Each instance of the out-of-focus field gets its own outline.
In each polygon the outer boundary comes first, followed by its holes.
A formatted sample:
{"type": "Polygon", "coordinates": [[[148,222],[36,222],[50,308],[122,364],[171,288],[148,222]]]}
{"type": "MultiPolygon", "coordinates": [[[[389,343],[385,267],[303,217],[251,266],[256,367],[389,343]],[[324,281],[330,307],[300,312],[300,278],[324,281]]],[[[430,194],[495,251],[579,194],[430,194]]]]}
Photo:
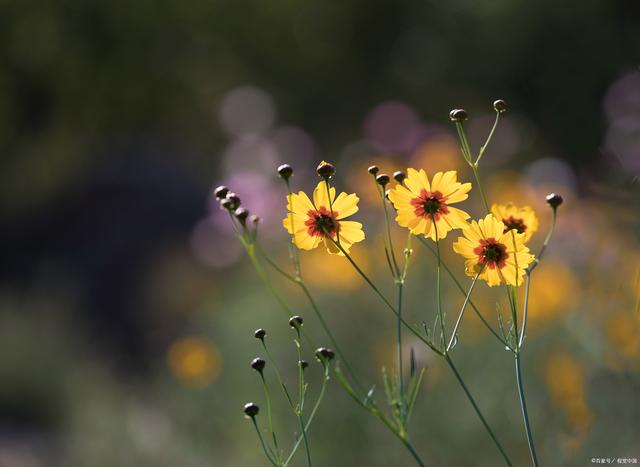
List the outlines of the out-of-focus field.
{"type": "MultiPolygon", "coordinates": [[[[533,205],[540,218],[540,229],[531,242],[534,252],[541,246],[551,217],[543,197],[554,190],[564,197],[555,235],[533,279],[524,369],[533,429],[542,465],[587,466],[596,458],[640,458],[640,221],[640,91],[638,6],[633,2],[486,2],[262,2],[185,1],[180,2],[62,1],[53,3],[0,1],[0,467],[130,466],[241,467],[267,464],[250,423],[242,417],[242,405],[251,399],[262,405],[262,388],[248,361],[262,353],[252,331],[263,326],[287,380],[296,383],[296,355],[286,314],[259,281],[210,189],[223,182],[239,194],[245,206],[262,217],[260,235],[272,256],[288,267],[284,188],[274,169],[283,161],[294,165],[293,188],[309,192],[316,184],[315,166],[322,158],[336,163],[338,191],[356,192],[362,200],[354,219],[363,223],[367,239],[352,248],[353,255],[389,296],[394,293],[383,252],[383,219],[367,167],[375,162],[386,172],[414,167],[433,171],[455,169],[463,181],[472,181],[447,116],[452,107],[466,107],[471,144],[478,149],[493,121],[492,99],[502,97],[510,106],[481,164],[488,200],[533,205]]],[[[303,272],[339,341],[364,381],[382,387],[381,367],[394,366],[395,320],[343,259],[319,250],[301,253],[303,272]]],[[[446,367],[415,340],[405,339],[427,371],[412,423],[414,445],[430,466],[496,466],[502,460],[446,367]]],[[[517,466],[530,463],[520,415],[511,355],[498,347],[471,312],[464,321],[455,359],[484,411],[517,466]]],[[[413,465],[402,445],[353,403],[334,379],[309,434],[315,466],[413,465]]],[[[416,241],[407,290],[407,320],[432,322],[435,309],[435,260],[416,241]]],[[[273,275],[273,280],[316,343],[325,336],[300,291],[273,275]]],[[[281,440],[292,443],[296,427],[283,397],[273,405],[281,440]]],[[[498,292],[480,284],[473,298],[493,324],[498,292]]],[[[456,232],[443,241],[443,256],[464,282],[463,260],[450,249],[456,232]]],[[[443,302],[453,317],[463,301],[451,282],[444,280],[443,302]]],[[[475,219],[484,213],[478,196],[463,204],[475,219]]],[[[320,365],[310,365],[311,396],[319,390],[320,365]]],[[[405,230],[392,226],[397,245],[405,241],[405,230]]],[[[301,451],[294,465],[305,465],[301,451]]]]}

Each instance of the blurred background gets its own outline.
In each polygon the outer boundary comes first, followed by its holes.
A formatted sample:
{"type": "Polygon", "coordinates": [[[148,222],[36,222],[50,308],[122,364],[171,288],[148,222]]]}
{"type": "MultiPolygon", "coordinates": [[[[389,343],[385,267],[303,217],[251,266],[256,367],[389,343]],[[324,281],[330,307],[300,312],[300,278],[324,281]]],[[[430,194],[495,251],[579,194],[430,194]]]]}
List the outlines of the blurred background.
{"type": "MultiPolygon", "coordinates": [[[[250,399],[264,406],[259,380],[247,363],[261,352],[252,330],[266,327],[272,351],[291,384],[295,384],[295,349],[285,315],[259,281],[210,190],[223,182],[240,195],[246,207],[263,218],[261,237],[274,258],[288,268],[284,215],[284,188],[274,169],[285,161],[295,166],[294,189],[312,190],[315,166],[322,158],[336,163],[339,189],[358,193],[367,239],[352,252],[387,294],[393,293],[382,250],[381,218],[367,167],[374,162],[387,172],[412,166],[432,171],[455,168],[469,181],[448,117],[449,109],[463,106],[472,116],[466,126],[476,150],[493,122],[492,100],[503,97],[510,106],[480,167],[491,202],[529,203],[538,210],[542,229],[531,241],[537,251],[550,221],[543,197],[553,189],[564,196],[557,234],[533,280],[530,325],[523,364],[538,453],[544,465],[585,466],[595,457],[640,458],[640,315],[637,309],[640,256],[638,211],[640,159],[640,5],[632,0],[444,2],[430,0],[322,2],[314,0],[181,1],[61,0],[54,2],[0,0],[0,466],[209,466],[232,467],[267,465],[250,422],[242,418],[242,405],[250,399]]],[[[316,251],[302,254],[303,271],[332,328],[364,381],[381,386],[381,367],[394,365],[394,319],[343,260],[316,251]]],[[[496,466],[502,461],[446,367],[407,336],[427,374],[413,421],[414,444],[430,466],[496,466]]],[[[528,453],[518,407],[512,360],[469,313],[455,355],[462,372],[516,465],[528,465],[528,453]]],[[[379,423],[357,408],[334,380],[309,435],[315,465],[414,465],[402,446],[379,423]]],[[[409,316],[415,322],[434,318],[434,260],[417,242],[407,289],[409,316]]],[[[274,280],[317,343],[325,338],[303,296],[274,276],[274,280]]],[[[281,397],[274,402],[281,439],[290,444],[296,427],[281,397]]],[[[496,296],[483,284],[475,296],[489,320],[495,320],[496,296]]],[[[444,300],[452,315],[461,302],[458,292],[446,281],[444,300]]],[[[451,234],[445,243],[445,258],[464,280],[461,260],[450,251],[451,234]]],[[[310,397],[318,393],[320,370],[312,363],[310,397]]],[[[483,213],[477,196],[462,206],[476,217],[483,213]]],[[[406,233],[394,227],[400,245],[406,233]]],[[[311,362],[313,349],[302,349],[311,362]]]]}

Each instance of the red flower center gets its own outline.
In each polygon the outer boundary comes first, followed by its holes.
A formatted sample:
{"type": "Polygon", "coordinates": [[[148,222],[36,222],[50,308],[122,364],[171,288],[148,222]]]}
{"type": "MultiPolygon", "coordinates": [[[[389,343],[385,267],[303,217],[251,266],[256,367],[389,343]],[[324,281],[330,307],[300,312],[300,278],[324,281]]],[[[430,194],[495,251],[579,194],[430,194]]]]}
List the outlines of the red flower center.
{"type": "Polygon", "coordinates": [[[309,236],[325,237],[327,232],[332,238],[336,236],[336,232],[340,230],[340,222],[337,220],[338,212],[333,211],[333,213],[324,207],[321,207],[316,210],[309,210],[307,214],[308,218],[305,222],[309,236]]]}
{"type": "Polygon", "coordinates": [[[441,216],[450,213],[446,204],[447,198],[443,197],[441,191],[429,192],[424,189],[421,189],[420,196],[411,200],[411,205],[414,206],[414,214],[419,217],[432,218],[437,221],[441,216]]]}
{"type": "Polygon", "coordinates": [[[523,233],[528,229],[522,218],[515,218],[511,215],[510,217],[502,220],[505,225],[504,233],[510,230],[515,230],[519,233],[523,233]]]}
{"type": "Polygon", "coordinates": [[[478,255],[478,264],[489,268],[490,269],[495,269],[496,265],[500,270],[504,267],[509,256],[506,250],[506,246],[504,244],[497,242],[494,237],[480,240],[480,245],[473,250],[476,255],[478,255]]]}

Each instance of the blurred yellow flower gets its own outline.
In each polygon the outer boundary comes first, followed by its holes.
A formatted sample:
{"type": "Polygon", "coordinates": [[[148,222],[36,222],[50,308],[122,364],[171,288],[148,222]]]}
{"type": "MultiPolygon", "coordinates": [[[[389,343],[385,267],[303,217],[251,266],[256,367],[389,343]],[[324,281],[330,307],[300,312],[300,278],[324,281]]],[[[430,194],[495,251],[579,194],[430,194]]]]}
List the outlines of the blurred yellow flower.
{"type": "Polygon", "coordinates": [[[335,188],[330,187],[330,199],[325,181],[320,181],[313,192],[313,204],[305,192],[293,193],[287,196],[289,214],[283,221],[283,226],[292,236],[292,240],[297,247],[304,250],[313,250],[323,241],[329,253],[342,255],[342,253],[328,237],[336,241],[348,252],[353,244],[362,241],[365,237],[361,223],[343,220],[358,211],[358,205],[359,198],[354,194],[341,193],[336,199],[335,188]]]}
{"type": "Polygon", "coordinates": [[[554,353],[547,359],[545,367],[545,379],[553,404],[564,411],[568,425],[575,431],[587,430],[591,425],[593,416],[586,400],[584,378],[584,370],[582,364],[566,353],[554,353]]]}
{"type": "Polygon", "coordinates": [[[491,211],[494,216],[505,224],[505,231],[514,229],[519,233],[524,233],[524,240],[526,243],[538,229],[538,219],[533,209],[529,206],[518,207],[512,203],[508,203],[503,205],[499,204],[492,204],[491,211]]]}
{"type": "Polygon", "coordinates": [[[635,314],[619,312],[611,316],[608,321],[606,328],[608,338],[620,353],[626,357],[632,357],[636,355],[640,352],[640,321],[635,314]]]}
{"type": "MultiPolygon", "coordinates": [[[[530,288],[529,309],[529,321],[530,329],[536,329],[555,322],[559,318],[572,310],[575,306],[575,297],[581,296],[581,286],[571,268],[566,264],[546,257],[536,269],[530,288]]],[[[520,299],[524,300],[523,290],[520,299]]]]}
{"type": "Polygon", "coordinates": [[[449,205],[460,202],[468,198],[468,193],[471,189],[471,183],[463,183],[457,182],[457,171],[437,172],[430,183],[425,171],[409,168],[406,179],[389,192],[389,198],[397,211],[396,221],[400,226],[409,228],[412,234],[421,234],[436,241],[436,230],[438,239],[444,239],[450,230],[457,228],[464,228],[468,225],[466,221],[470,216],[465,212],[449,205]]]}
{"type": "Polygon", "coordinates": [[[465,266],[467,275],[473,277],[481,271],[479,278],[486,281],[490,287],[504,283],[517,286],[522,284],[525,270],[534,258],[524,243],[524,234],[518,233],[505,229],[504,223],[495,218],[492,214],[488,214],[485,218],[478,221],[474,221],[463,231],[464,237],[460,237],[453,245],[454,251],[466,258],[465,266]]]}
{"type": "MultiPolygon", "coordinates": [[[[364,283],[361,278],[351,264],[343,259],[336,256],[327,256],[322,250],[314,250],[305,255],[303,265],[305,269],[314,272],[305,275],[305,280],[312,285],[327,289],[338,290],[356,290],[362,287],[364,283]]],[[[359,265],[366,270],[369,263],[366,250],[361,248],[360,254],[352,254],[352,256],[359,265]]]]}
{"type": "Polygon", "coordinates": [[[195,387],[204,387],[214,382],[219,376],[222,366],[222,360],[219,351],[213,343],[205,339],[198,337],[192,336],[176,340],[170,347],[167,356],[168,365],[175,377],[185,384],[195,387]]]}

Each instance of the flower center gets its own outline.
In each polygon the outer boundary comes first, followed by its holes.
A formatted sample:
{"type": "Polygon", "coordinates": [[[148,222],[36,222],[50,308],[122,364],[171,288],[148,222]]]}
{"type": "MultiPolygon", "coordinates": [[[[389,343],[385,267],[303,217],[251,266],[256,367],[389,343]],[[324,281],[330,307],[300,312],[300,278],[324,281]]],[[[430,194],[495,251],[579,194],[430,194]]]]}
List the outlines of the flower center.
{"type": "Polygon", "coordinates": [[[504,232],[511,230],[515,230],[519,233],[523,233],[528,229],[522,218],[515,218],[511,215],[509,218],[503,219],[503,223],[505,224],[505,228],[504,232]]]}
{"type": "Polygon", "coordinates": [[[325,237],[327,233],[333,238],[340,229],[340,224],[337,218],[338,213],[334,210],[332,214],[326,207],[320,207],[317,211],[309,210],[307,214],[308,218],[305,222],[309,236],[314,236],[325,237]]]}
{"type": "Polygon", "coordinates": [[[504,267],[509,256],[506,250],[506,246],[504,244],[500,243],[493,238],[480,239],[480,245],[473,250],[476,255],[478,255],[478,264],[489,268],[490,269],[495,269],[496,265],[500,270],[504,267]]]}
{"type": "Polygon", "coordinates": [[[446,203],[446,199],[440,191],[429,192],[424,189],[422,189],[419,197],[413,198],[411,201],[412,206],[414,206],[414,214],[419,217],[432,218],[437,221],[441,215],[447,214],[449,211],[446,203]]]}

